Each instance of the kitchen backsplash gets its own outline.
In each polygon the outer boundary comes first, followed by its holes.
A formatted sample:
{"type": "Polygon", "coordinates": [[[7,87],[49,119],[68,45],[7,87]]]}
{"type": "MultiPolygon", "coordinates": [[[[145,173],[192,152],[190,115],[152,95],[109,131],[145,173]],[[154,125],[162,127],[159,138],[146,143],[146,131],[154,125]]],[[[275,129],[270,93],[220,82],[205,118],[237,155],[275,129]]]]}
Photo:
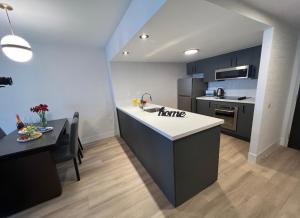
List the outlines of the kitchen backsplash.
{"type": "Polygon", "coordinates": [[[256,95],[257,84],[257,80],[251,79],[241,79],[239,80],[230,80],[214,82],[210,82],[208,85],[208,89],[210,90],[214,90],[218,88],[223,88],[225,91],[225,95],[230,96],[240,96],[255,97],[256,95]]]}
{"type": "MultiPolygon", "coordinates": [[[[215,90],[218,88],[223,88],[225,91],[225,95],[230,96],[242,96],[251,97],[255,98],[256,94],[257,84],[257,79],[239,79],[235,80],[230,80],[213,82],[209,82],[208,87],[209,90],[215,90]]],[[[197,73],[199,74],[194,74],[193,77],[199,78],[203,78],[204,75],[201,73],[197,73]]]]}

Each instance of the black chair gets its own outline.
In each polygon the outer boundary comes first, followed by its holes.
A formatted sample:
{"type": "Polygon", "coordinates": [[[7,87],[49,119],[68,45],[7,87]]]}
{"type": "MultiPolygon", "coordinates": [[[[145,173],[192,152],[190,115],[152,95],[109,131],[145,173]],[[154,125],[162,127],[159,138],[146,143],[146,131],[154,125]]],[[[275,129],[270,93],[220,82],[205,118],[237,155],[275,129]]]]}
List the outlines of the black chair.
{"type": "MultiPolygon", "coordinates": [[[[83,150],[84,150],[80,139],[78,135],[78,141],[80,150],[78,151],[81,157],[82,159],[83,157],[83,150]]],[[[79,112],[75,112],[73,116],[74,119],[75,117],[78,118],[78,123],[79,121],[79,112]]]]}
{"type": "Polygon", "coordinates": [[[0,127],[0,139],[4,137],[5,135],[6,137],[6,134],[0,127]]]}
{"type": "Polygon", "coordinates": [[[57,144],[56,149],[52,151],[52,154],[56,163],[59,163],[71,160],[73,160],[77,178],[78,182],[80,180],[80,176],[77,163],[77,157],[79,156],[78,151],[78,118],[74,118],[70,127],[70,129],[69,140],[67,144],[57,144]]]}

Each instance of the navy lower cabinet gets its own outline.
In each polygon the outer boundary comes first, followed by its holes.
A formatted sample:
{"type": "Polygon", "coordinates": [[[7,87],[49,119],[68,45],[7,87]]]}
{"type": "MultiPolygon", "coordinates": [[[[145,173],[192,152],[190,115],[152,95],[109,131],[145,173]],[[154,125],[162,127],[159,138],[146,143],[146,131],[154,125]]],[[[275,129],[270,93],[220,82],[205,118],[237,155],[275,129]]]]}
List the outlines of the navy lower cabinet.
{"type": "Polygon", "coordinates": [[[215,115],[215,111],[216,105],[226,105],[234,107],[238,107],[237,124],[237,129],[236,131],[228,130],[230,129],[221,128],[221,131],[226,134],[248,141],[250,141],[252,129],[252,125],[255,105],[254,104],[242,103],[233,103],[221,101],[214,101],[197,99],[197,113],[205,115],[214,117],[215,115]]]}
{"type": "Polygon", "coordinates": [[[220,137],[220,128],[219,126],[193,134],[189,136],[172,141],[151,128],[145,125],[129,115],[117,109],[120,132],[121,136],[132,151],[156,183],[172,205],[177,206],[183,203],[216,181],[218,176],[219,151],[220,137]]]}
{"type": "Polygon", "coordinates": [[[251,136],[252,126],[254,111],[254,104],[238,104],[239,110],[238,114],[237,131],[237,135],[246,140],[250,141],[251,136]]]}
{"type": "Polygon", "coordinates": [[[208,116],[212,116],[212,117],[214,116],[214,112],[213,103],[212,101],[205,100],[201,100],[197,99],[197,108],[196,110],[198,114],[202,114],[208,116]]]}

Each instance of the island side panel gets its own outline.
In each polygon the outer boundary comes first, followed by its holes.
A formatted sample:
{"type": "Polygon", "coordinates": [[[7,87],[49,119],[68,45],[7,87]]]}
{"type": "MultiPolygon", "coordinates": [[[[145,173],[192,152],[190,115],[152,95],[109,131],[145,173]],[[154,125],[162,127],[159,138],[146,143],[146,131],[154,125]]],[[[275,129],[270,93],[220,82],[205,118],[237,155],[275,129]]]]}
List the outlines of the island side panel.
{"type": "Polygon", "coordinates": [[[173,155],[173,145],[172,141],[161,135],[157,132],[146,126],[130,116],[120,110],[117,109],[118,118],[121,137],[122,137],[133,152],[162,191],[173,205],[175,205],[175,191],[174,178],[173,155]]]}
{"type": "Polygon", "coordinates": [[[220,127],[218,126],[213,128],[200,132],[178,140],[177,139],[174,143],[175,187],[176,191],[176,202],[175,207],[183,203],[216,181],[218,176],[219,153],[220,141],[220,127]]]}

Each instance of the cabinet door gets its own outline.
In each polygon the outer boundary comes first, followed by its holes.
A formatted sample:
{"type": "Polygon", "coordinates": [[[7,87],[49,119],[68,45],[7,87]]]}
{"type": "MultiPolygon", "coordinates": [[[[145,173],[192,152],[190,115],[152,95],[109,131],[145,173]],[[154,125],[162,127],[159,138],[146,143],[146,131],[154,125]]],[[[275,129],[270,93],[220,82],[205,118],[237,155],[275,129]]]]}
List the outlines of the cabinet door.
{"type": "Polygon", "coordinates": [[[208,59],[204,59],[197,62],[197,71],[204,74],[204,81],[206,82],[210,82],[215,80],[214,73],[214,72],[216,68],[215,62],[215,58],[206,58],[208,59]]]}
{"type": "Polygon", "coordinates": [[[213,110],[212,106],[211,101],[205,100],[201,100],[197,99],[197,113],[200,114],[208,116],[213,116],[213,110]]]}
{"type": "Polygon", "coordinates": [[[260,64],[261,52],[262,46],[257,46],[253,48],[252,49],[252,63],[251,63],[253,67],[252,70],[252,75],[251,77],[255,79],[259,78],[258,77],[260,64]]]}
{"type": "Polygon", "coordinates": [[[260,62],[261,50],[261,46],[258,46],[254,47],[242,50],[237,52],[237,64],[238,66],[245,65],[251,65],[252,68],[251,69],[249,77],[252,78],[257,79],[258,77],[258,73],[260,62]]]}
{"type": "Polygon", "coordinates": [[[233,60],[235,57],[233,53],[230,53],[221,55],[215,57],[215,63],[216,69],[220,69],[229,68],[233,66],[234,62],[233,60]]]}
{"type": "Polygon", "coordinates": [[[253,115],[254,111],[254,104],[239,104],[238,120],[237,125],[237,133],[239,136],[244,138],[250,140],[252,128],[253,115]]]}
{"type": "Polygon", "coordinates": [[[194,70],[194,63],[187,63],[186,67],[187,65],[187,73],[188,75],[192,75],[194,70]]]}
{"type": "Polygon", "coordinates": [[[249,49],[245,49],[237,52],[237,57],[236,62],[237,66],[250,65],[251,65],[253,61],[252,60],[252,52],[251,48],[249,49]]]}

